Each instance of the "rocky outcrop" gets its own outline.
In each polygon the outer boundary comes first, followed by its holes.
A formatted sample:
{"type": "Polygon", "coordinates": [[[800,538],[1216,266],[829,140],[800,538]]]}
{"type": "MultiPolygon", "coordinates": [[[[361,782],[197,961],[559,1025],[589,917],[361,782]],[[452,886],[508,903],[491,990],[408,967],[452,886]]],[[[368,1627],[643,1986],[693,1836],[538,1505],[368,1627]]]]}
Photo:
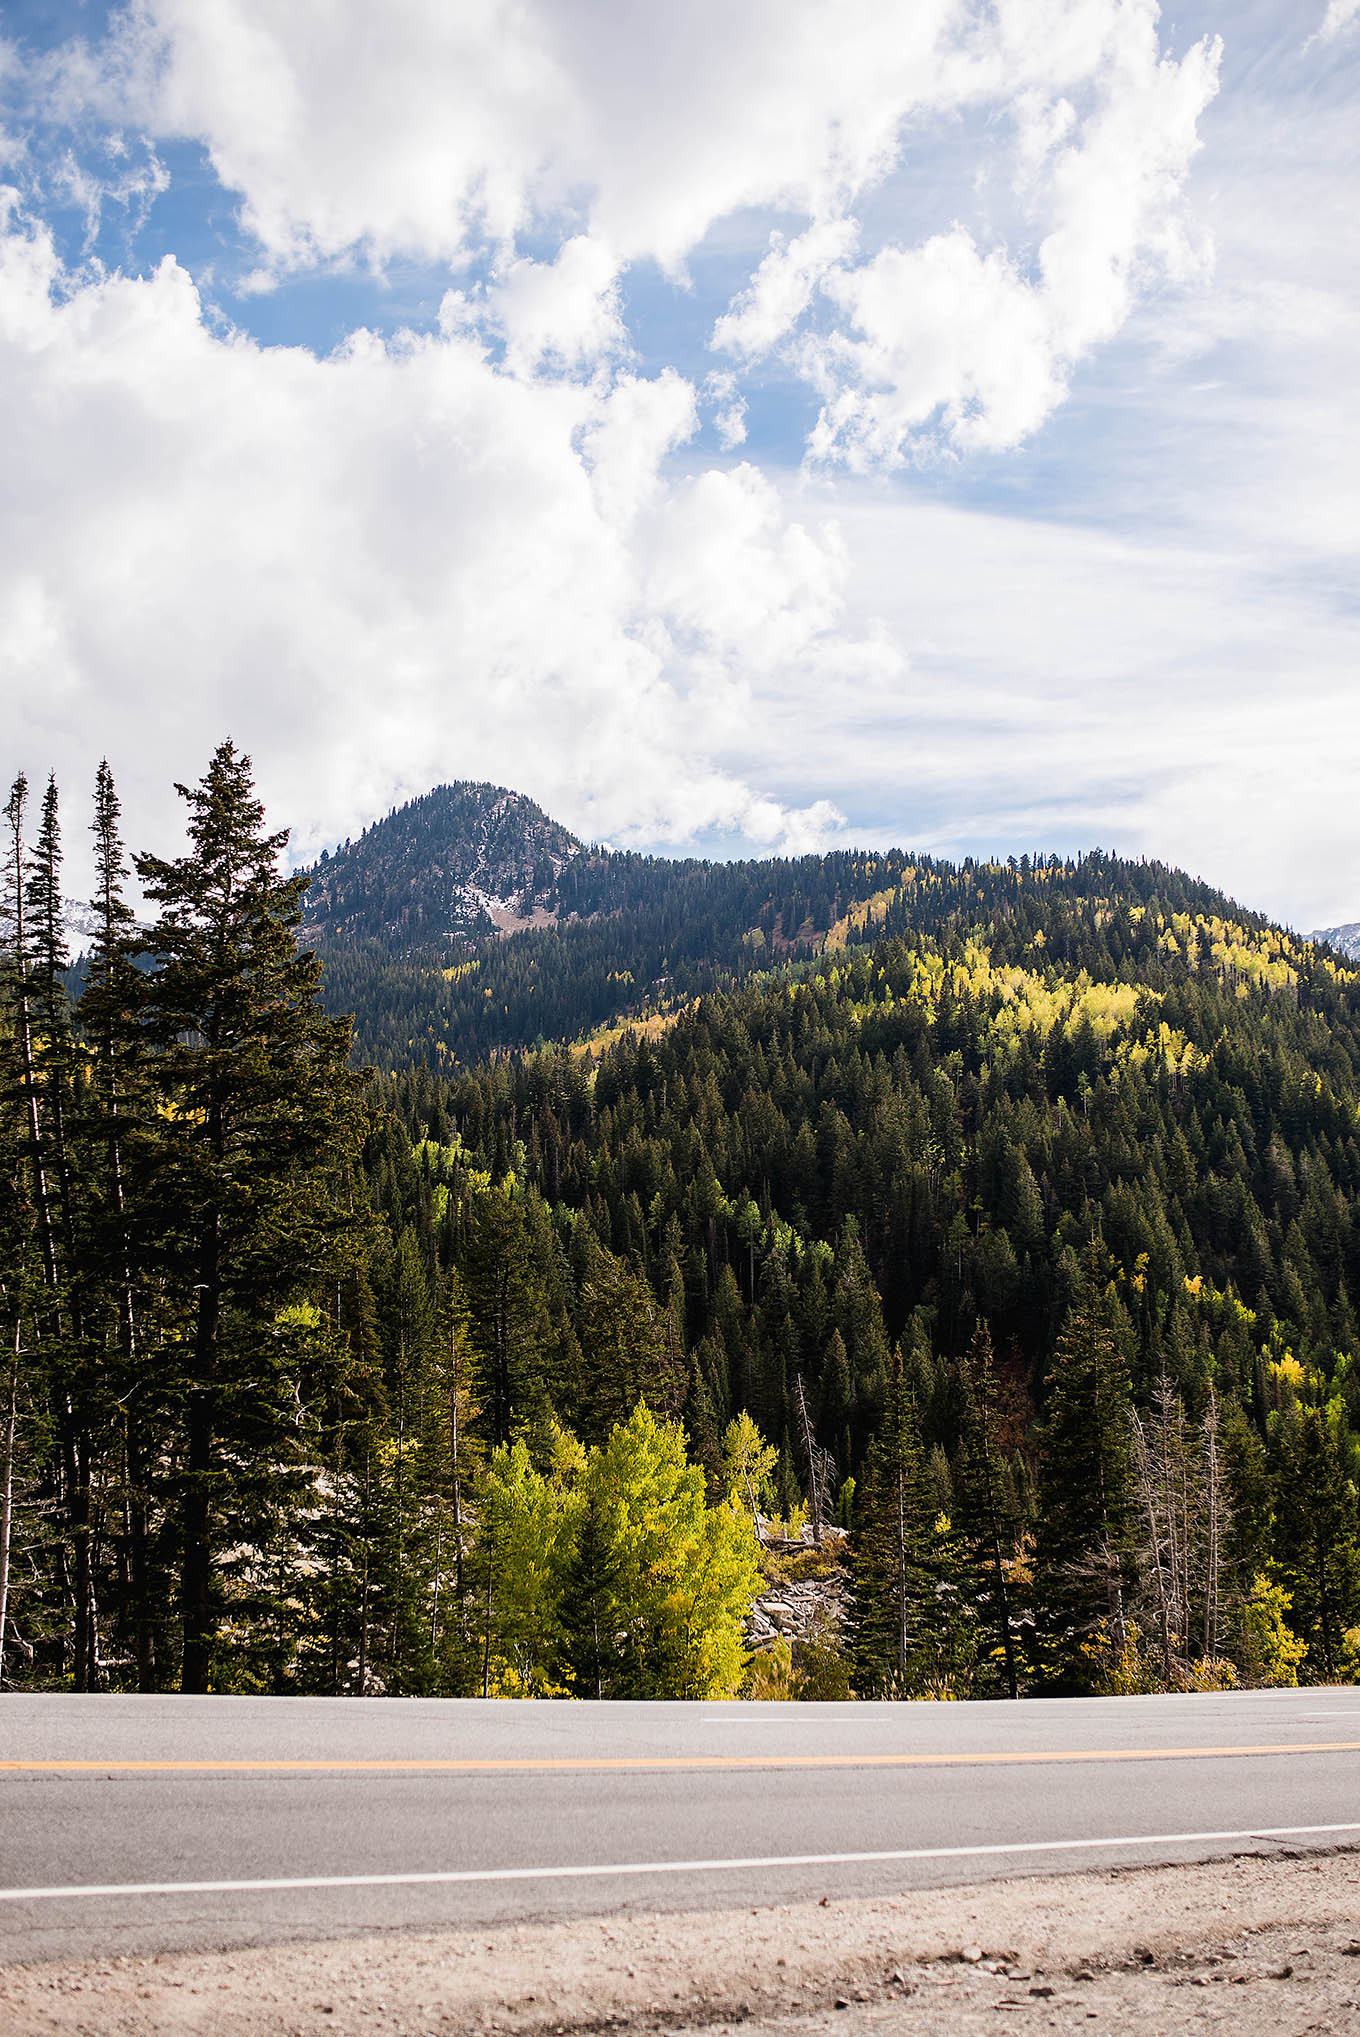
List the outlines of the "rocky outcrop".
{"type": "Polygon", "coordinates": [[[753,1651],[768,1649],[781,1639],[796,1645],[815,1640],[837,1644],[842,1636],[848,1609],[847,1537],[842,1529],[824,1527],[820,1543],[814,1542],[809,1528],[798,1541],[772,1536],[762,1521],[760,1531],[768,1584],[753,1606],[746,1627],[746,1646],[753,1651]]]}

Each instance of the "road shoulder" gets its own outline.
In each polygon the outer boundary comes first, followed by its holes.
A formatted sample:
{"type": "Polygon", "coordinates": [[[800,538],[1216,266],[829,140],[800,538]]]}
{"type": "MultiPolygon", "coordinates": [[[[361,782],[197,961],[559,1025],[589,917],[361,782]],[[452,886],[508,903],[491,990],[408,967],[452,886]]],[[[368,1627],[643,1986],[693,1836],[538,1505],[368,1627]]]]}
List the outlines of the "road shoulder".
{"type": "Polygon", "coordinates": [[[0,2027],[26,2033],[97,2033],[99,2037],[309,2037],[353,2031],[400,2037],[455,2030],[522,2037],[598,2029],[693,2033],[736,2022],[800,2037],[829,2028],[852,2037],[903,2028],[906,2002],[913,2036],[968,2037],[1016,2019],[1036,2027],[1130,2034],[1200,2030],[1230,2019],[1236,2037],[1281,2030],[1342,2033],[1360,2026],[1360,1851],[1346,1850],[994,1882],[865,1899],[681,1914],[634,1914],[552,1924],[374,1936],[231,1951],[31,1966],[0,1972],[0,2027]]]}

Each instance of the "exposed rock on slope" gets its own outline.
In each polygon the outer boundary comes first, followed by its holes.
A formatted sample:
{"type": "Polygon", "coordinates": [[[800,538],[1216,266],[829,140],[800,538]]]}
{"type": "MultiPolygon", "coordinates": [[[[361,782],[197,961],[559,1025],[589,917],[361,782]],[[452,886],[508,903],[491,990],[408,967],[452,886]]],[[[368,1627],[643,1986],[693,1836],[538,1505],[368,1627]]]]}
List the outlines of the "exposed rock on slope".
{"type": "Polygon", "coordinates": [[[1339,952],[1355,960],[1360,960],[1360,922],[1352,922],[1315,930],[1307,937],[1314,941],[1328,943],[1339,952]]]}
{"type": "Polygon", "coordinates": [[[848,1585],[845,1563],[847,1539],[844,1529],[824,1527],[820,1544],[813,1541],[810,1526],[796,1542],[770,1536],[767,1523],[761,1522],[762,1563],[767,1585],[752,1607],[745,1638],[750,1649],[763,1651],[782,1639],[796,1645],[813,1641],[835,1643],[840,1641],[847,1611],[848,1585]]]}

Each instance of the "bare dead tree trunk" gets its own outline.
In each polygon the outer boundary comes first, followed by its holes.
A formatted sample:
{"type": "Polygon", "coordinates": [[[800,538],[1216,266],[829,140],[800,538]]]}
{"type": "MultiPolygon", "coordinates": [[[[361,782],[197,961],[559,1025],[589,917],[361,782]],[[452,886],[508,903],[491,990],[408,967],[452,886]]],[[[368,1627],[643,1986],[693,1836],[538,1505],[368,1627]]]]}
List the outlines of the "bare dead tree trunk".
{"type": "Polygon", "coordinates": [[[807,1468],[809,1485],[809,1509],[813,1527],[813,1541],[820,1546],[825,1520],[827,1501],[825,1470],[825,1454],[816,1442],[808,1409],[803,1379],[800,1373],[795,1380],[796,1404],[802,1450],[807,1468]]]}
{"type": "Polygon", "coordinates": [[[1225,1519],[1221,1457],[1218,1446],[1219,1419],[1216,1396],[1211,1385],[1203,1427],[1203,1478],[1206,1515],[1206,1558],[1204,1600],[1203,1653],[1210,1661],[1217,1658],[1219,1644],[1221,1543],[1225,1519]]]}
{"type": "Polygon", "coordinates": [[[1157,1598],[1158,1628],[1164,1681],[1169,1688],[1172,1681],[1171,1614],[1169,1602],[1166,1555],[1159,1516],[1157,1485],[1157,1468],[1142,1418],[1135,1412],[1132,1417],[1135,1469],[1147,1532],[1152,1575],[1157,1598]]]}

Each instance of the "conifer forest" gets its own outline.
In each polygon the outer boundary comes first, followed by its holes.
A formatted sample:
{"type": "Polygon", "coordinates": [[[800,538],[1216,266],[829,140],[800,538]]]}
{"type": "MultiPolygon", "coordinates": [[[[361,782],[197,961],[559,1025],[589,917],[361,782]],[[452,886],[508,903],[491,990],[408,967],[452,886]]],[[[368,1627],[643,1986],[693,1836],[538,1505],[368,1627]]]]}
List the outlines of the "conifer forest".
{"type": "Polygon", "coordinates": [[[1360,971],[1169,867],[1100,855],[953,866],[895,854],[732,866],[629,864],[615,890],[583,860],[575,923],[532,928],[396,957],[376,919],[311,931],[305,875],[288,875],[244,756],[225,742],[183,797],[188,843],[179,857],[128,852],[108,766],[93,791],[94,895],[70,935],[58,790],[15,780],[5,811],[0,1002],[0,1683],[26,1689],[556,1697],[1003,1698],[1360,1680],[1360,971]],[[451,985],[437,1027],[418,1020],[422,983],[451,985]],[[617,1004],[623,981],[662,986],[635,1009],[617,1004]]]}

